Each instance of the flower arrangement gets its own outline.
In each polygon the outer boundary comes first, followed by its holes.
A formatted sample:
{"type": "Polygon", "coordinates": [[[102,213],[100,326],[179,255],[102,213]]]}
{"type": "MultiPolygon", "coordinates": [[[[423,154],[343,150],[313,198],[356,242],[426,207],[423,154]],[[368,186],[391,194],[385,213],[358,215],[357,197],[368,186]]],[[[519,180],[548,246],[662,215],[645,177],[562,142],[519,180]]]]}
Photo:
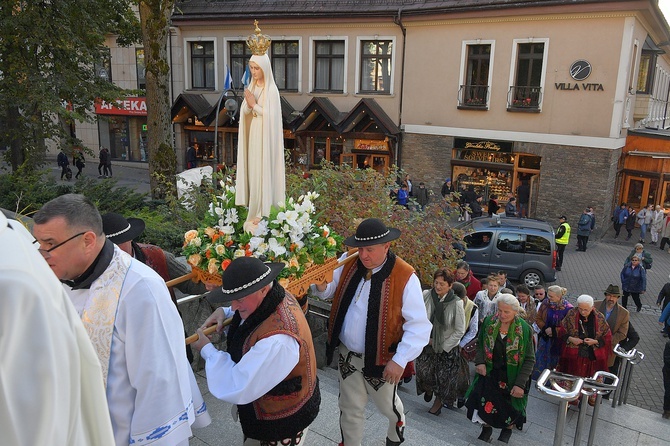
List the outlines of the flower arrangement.
{"type": "Polygon", "coordinates": [[[244,206],[235,205],[235,189],[229,177],[221,183],[222,193],[214,196],[200,228],[188,231],[184,234],[184,243],[182,252],[191,266],[207,272],[211,276],[219,275],[235,258],[243,256],[254,256],[268,262],[283,262],[286,266],[278,277],[284,286],[291,279],[300,278],[309,267],[315,264],[322,264],[329,258],[335,257],[342,243],[342,237],[332,233],[327,226],[318,224],[314,202],[320,195],[312,192],[302,195],[296,200],[289,198],[283,203],[272,207],[270,215],[262,218],[253,234],[249,232],[244,232],[243,226],[249,210],[244,206]]]}

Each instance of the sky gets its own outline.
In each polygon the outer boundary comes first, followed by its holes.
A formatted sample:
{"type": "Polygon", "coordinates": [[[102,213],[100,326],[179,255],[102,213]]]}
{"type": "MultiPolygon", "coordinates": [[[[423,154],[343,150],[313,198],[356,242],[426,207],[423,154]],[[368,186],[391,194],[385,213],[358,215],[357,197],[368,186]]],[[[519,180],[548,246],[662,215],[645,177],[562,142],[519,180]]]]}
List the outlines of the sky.
{"type": "Polygon", "coordinates": [[[670,23],[670,0],[659,0],[658,3],[660,8],[664,15],[666,19],[666,21],[670,23]]]}

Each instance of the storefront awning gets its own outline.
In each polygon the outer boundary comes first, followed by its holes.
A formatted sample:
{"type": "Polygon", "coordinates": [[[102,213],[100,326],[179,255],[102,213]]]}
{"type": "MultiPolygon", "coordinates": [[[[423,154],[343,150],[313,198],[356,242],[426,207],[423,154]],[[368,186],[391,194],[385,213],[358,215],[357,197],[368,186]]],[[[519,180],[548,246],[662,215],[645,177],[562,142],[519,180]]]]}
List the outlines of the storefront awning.
{"type": "Polygon", "coordinates": [[[353,108],[341,123],[340,128],[340,133],[364,133],[368,132],[377,133],[382,133],[388,136],[400,134],[400,130],[393,120],[389,117],[375,99],[365,98],[359,101],[357,105],[353,108]]]}
{"type": "Polygon", "coordinates": [[[339,133],[339,124],[346,115],[338,110],[336,106],[327,98],[321,97],[314,97],[302,111],[302,115],[294,122],[294,128],[296,132],[307,131],[334,131],[339,133]]]}
{"type": "Polygon", "coordinates": [[[213,112],[213,107],[202,94],[182,93],[177,98],[171,108],[171,115],[172,121],[180,123],[187,122],[188,118],[195,116],[201,121],[205,122],[210,114],[216,114],[213,112]]]}

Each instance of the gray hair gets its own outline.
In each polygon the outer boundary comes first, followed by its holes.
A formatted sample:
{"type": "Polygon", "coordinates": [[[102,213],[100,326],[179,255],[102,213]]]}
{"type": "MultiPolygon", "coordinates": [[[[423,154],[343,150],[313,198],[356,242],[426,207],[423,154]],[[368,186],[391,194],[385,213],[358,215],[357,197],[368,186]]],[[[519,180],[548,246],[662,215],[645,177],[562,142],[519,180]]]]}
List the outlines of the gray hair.
{"type": "Polygon", "coordinates": [[[642,243],[637,243],[636,245],[635,243],[634,249],[639,249],[637,248],[644,249],[644,247],[642,243]]]}
{"type": "Polygon", "coordinates": [[[504,294],[499,294],[493,302],[497,308],[500,303],[506,304],[512,307],[512,308],[516,313],[520,313],[521,308],[520,304],[518,300],[513,294],[503,293],[504,294]]]}
{"type": "Polygon", "coordinates": [[[581,294],[577,299],[577,304],[584,303],[588,304],[590,306],[588,307],[593,307],[594,303],[594,300],[592,296],[584,294],[581,294]]]}
{"type": "Polygon", "coordinates": [[[641,254],[635,253],[637,254],[635,254],[630,258],[636,258],[641,261],[642,261],[643,257],[641,254]]]}
{"type": "Polygon", "coordinates": [[[33,215],[33,222],[38,225],[45,224],[56,218],[63,218],[68,227],[84,230],[92,231],[97,235],[103,235],[101,215],[95,205],[86,197],[80,194],[65,194],[51,200],[45,204],[33,215]]]}

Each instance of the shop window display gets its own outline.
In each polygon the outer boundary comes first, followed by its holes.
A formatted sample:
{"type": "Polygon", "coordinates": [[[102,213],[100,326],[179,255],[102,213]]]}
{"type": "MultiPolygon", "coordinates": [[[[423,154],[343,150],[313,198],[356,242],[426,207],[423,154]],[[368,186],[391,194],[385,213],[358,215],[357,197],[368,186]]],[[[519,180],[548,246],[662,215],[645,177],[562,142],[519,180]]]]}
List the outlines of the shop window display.
{"type": "Polygon", "coordinates": [[[498,170],[460,166],[453,166],[453,175],[456,179],[457,186],[462,190],[467,190],[469,186],[473,186],[476,193],[483,196],[483,201],[488,201],[490,195],[495,194],[502,200],[506,200],[506,198],[512,190],[512,172],[509,170],[498,170]]]}

